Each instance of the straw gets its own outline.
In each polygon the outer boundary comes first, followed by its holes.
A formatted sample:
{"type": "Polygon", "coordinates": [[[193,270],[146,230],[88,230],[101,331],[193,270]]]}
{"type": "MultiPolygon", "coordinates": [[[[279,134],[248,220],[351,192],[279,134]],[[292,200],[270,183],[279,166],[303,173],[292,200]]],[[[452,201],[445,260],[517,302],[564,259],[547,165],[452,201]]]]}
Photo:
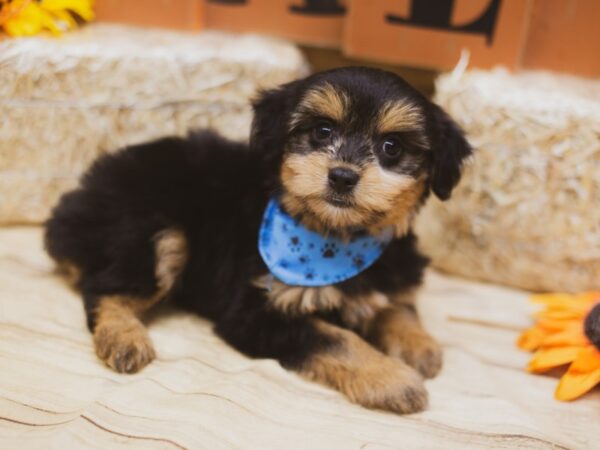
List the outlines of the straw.
{"type": "Polygon", "coordinates": [[[62,193],[76,186],[80,175],[98,155],[132,144],[167,135],[185,135],[190,128],[211,127],[233,139],[247,140],[252,116],[248,101],[259,88],[272,87],[304,75],[308,70],[304,58],[295,47],[282,41],[255,36],[239,36],[216,32],[188,34],[167,31],[99,24],[89,26],[58,39],[40,37],[0,40],[0,191],[0,224],[21,223],[38,223],[44,220],[62,193]]]}
{"type": "Polygon", "coordinates": [[[423,248],[433,259],[435,266],[447,272],[527,289],[573,292],[598,288],[600,281],[600,82],[541,72],[527,72],[514,76],[502,70],[488,71],[472,70],[459,77],[448,74],[438,78],[436,99],[464,128],[477,151],[452,199],[447,204],[432,199],[419,217],[418,228],[423,248]]]}

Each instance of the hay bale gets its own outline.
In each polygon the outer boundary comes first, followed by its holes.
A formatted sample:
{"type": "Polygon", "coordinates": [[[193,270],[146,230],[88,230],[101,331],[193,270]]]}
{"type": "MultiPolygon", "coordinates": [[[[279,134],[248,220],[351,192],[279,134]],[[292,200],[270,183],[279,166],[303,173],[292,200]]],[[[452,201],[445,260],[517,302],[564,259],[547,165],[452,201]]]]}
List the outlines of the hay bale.
{"type": "Polygon", "coordinates": [[[438,268],[451,273],[533,290],[574,291],[597,289],[600,284],[600,82],[537,72],[512,75],[500,70],[448,74],[438,78],[436,100],[464,127],[477,153],[449,203],[431,200],[420,217],[417,226],[423,246],[438,268]]]}
{"type": "Polygon", "coordinates": [[[247,140],[251,118],[249,99],[260,88],[275,86],[307,74],[307,65],[301,53],[293,46],[281,41],[254,36],[238,36],[217,32],[190,34],[112,25],[92,25],[58,39],[32,38],[0,41],[0,201],[0,224],[40,222],[44,220],[60,195],[75,186],[80,175],[95,157],[123,146],[170,134],[182,135],[192,128],[211,127],[233,139],[247,140]]]}

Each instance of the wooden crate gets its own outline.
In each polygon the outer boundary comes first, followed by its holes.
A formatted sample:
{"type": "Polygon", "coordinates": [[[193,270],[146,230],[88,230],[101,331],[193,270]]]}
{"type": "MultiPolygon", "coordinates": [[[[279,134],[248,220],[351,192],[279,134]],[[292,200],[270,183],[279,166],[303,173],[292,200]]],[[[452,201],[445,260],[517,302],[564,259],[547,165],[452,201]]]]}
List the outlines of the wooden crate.
{"type": "Polygon", "coordinates": [[[202,28],[204,17],[203,11],[205,2],[198,0],[96,0],[95,5],[97,21],[122,23],[141,26],[158,27],[185,30],[198,30],[202,28]]]}
{"type": "Polygon", "coordinates": [[[462,49],[468,49],[471,56],[470,61],[473,66],[490,67],[499,64],[512,68],[518,67],[526,38],[531,0],[374,0],[370,1],[352,0],[344,35],[344,51],[351,56],[415,66],[441,69],[453,67],[459,59],[462,49]]]}
{"type": "Polygon", "coordinates": [[[339,47],[341,43],[343,26],[346,15],[346,1],[340,0],[216,0],[206,1],[206,28],[215,28],[238,32],[250,32],[264,34],[270,34],[289,39],[302,43],[328,47],[339,47]]]}

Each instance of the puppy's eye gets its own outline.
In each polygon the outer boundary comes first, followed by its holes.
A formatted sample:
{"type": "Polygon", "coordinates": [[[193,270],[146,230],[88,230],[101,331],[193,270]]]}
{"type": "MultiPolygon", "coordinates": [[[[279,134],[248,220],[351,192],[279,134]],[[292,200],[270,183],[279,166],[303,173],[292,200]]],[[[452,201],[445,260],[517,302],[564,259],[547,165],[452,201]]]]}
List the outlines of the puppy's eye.
{"type": "Polygon", "coordinates": [[[385,155],[390,158],[393,158],[399,155],[402,149],[399,140],[393,137],[389,137],[383,142],[382,146],[382,150],[385,155]]]}
{"type": "Polygon", "coordinates": [[[333,129],[332,125],[326,122],[322,122],[315,127],[313,131],[314,136],[317,140],[322,141],[327,140],[331,137],[333,133],[333,129]]]}

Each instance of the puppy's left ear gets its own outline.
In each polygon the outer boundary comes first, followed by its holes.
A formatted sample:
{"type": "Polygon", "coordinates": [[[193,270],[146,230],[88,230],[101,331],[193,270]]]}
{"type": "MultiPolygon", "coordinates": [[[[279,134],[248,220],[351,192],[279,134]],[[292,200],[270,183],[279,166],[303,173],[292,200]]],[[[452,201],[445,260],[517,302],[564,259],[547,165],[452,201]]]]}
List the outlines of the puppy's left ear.
{"type": "Polygon", "coordinates": [[[296,82],[292,82],[275,89],[267,90],[260,92],[257,97],[252,103],[254,114],[251,128],[250,141],[250,147],[251,151],[260,153],[268,168],[274,168],[281,160],[288,133],[288,125],[287,123],[296,91],[296,82]]]}
{"type": "Polygon", "coordinates": [[[456,122],[445,112],[438,106],[432,103],[431,105],[432,117],[432,124],[430,133],[433,156],[433,162],[431,174],[431,188],[437,197],[442,200],[446,200],[450,198],[452,191],[461,178],[462,168],[465,161],[473,152],[472,148],[464,136],[464,132],[456,122]]]}

